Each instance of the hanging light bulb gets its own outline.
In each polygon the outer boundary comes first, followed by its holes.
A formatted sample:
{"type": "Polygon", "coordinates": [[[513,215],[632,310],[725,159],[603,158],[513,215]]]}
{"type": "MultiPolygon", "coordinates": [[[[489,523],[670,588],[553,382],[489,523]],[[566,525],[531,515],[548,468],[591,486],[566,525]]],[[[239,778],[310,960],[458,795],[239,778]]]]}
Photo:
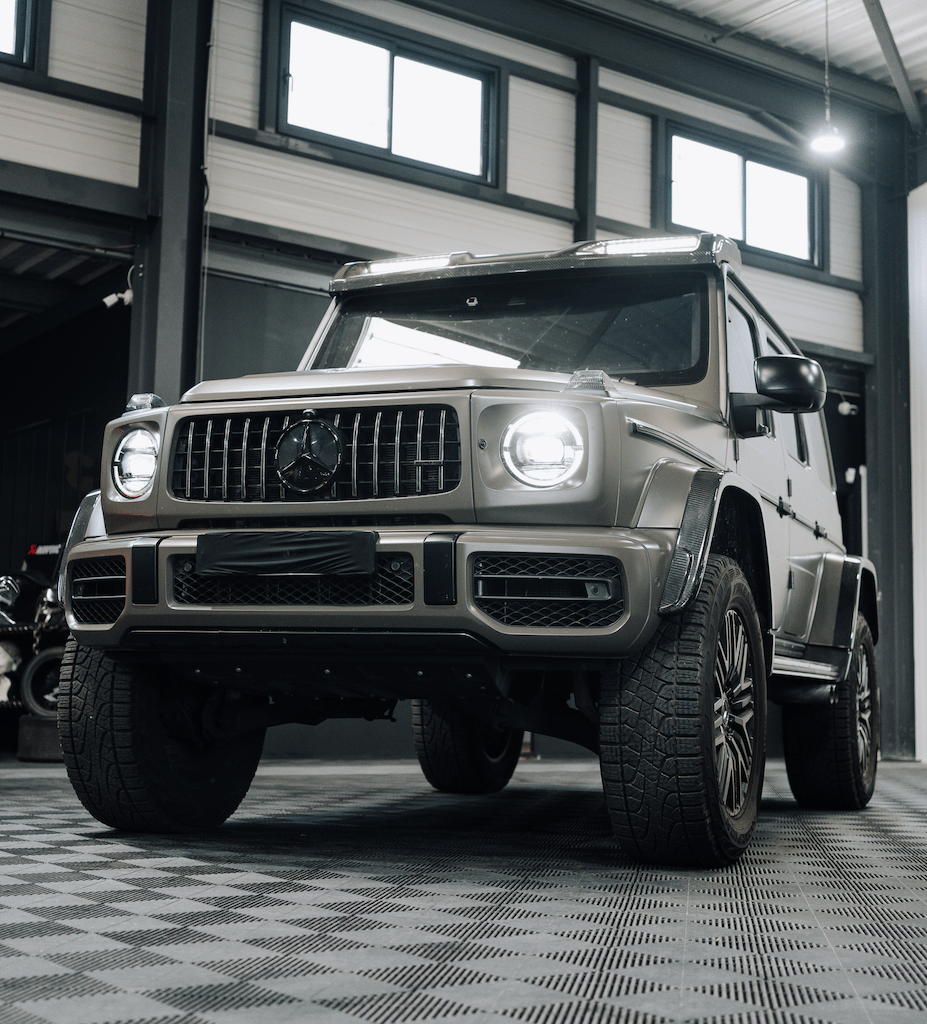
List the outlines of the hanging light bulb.
{"type": "Polygon", "coordinates": [[[825,32],[824,77],[825,124],[811,141],[811,148],[820,153],[830,154],[841,151],[845,146],[845,140],[831,121],[829,73],[829,2],[825,0],[825,32]]]}
{"type": "Polygon", "coordinates": [[[845,146],[845,140],[836,127],[828,123],[826,123],[819,133],[812,139],[810,145],[816,152],[823,153],[835,153],[841,151],[845,146]]]}

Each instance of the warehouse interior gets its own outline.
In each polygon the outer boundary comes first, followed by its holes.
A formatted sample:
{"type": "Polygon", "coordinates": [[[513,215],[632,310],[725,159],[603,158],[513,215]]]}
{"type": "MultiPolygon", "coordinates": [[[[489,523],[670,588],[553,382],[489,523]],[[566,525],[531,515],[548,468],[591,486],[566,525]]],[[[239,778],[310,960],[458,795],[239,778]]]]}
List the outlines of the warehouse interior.
{"type": "Polygon", "coordinates": [[[73,0],[0,0],[0,576],[28,563],[50,574],[78,506],[101,482],[103,430],[134,394],[153,393],[172,404],[199,381],[294,369],[330,306],[329,279],[352,261],[446,253],[547,252],[592,239],[648,239],[707,231],[730,235],[742,250],[742,280],[827,378],[826,418],[846,547],[878,568],[881,761],[875,800],[859,815],[797,809],[772,735],[760,821],[750,854],[717,871],[637,864],[614,849],[596,760],[577,745],[538,735],[505,792],[466,798],[430,790],[415,762],[410,709],[402,701],[393,723],[341,721],[271,728],[251,794],[223,829],[177,836],[125,834],[94,822],[74,796],[58,755],[16,760],[15,721],[0,697],[0,1003],[1,1024],[71,1021],[194,1024],[255,1021],[430,1021],[463,1015],[539,1024],[913,1022],[927,1009],[927,867],[923,831],[927,795],[927,455],[927,95],[927,20],[919,0],[73,0]],[[460,90],[451,112],[443,87],[460,90]]]}
{"type": "MultiPolygon", "coordinates": [[[[691,147],[699,159],[732,159],[802,191],[800,241],[740,238],[747,281],[804,351],[822,361],[830,384],[827,414],[848,548],[868,555],[880,569],[881,616],[890,625],[877,651],[883,690],[883,755],[927,758],[927,652],[917,628],[927,595],[921,568],[927,518],[919,386],[927,374],[924,302],[927,177],[922,89],[927,76],[927,39],[916,0],[724,3],[719,0],[514,0],[461,5],[434,0],[154,2],[142,0],[17,0],[5,6],[9,42],[1,57],[0,352],[5,364],[0,432],[0,556],[13,569],[32,545],[60,543],[80,499],[99,479],[98,437],[131,393],[154,391],[169,403],[198,380],[294,367],[327,306],[327,279],[345,262],[399,254],[544,250],[591,238],[660,236],[693,226],[673,222],[673,168],[691,147]],[[371,47],[374,41],[469,74],[485,93],[469,156],[364,141],[366,129],[310,123],[300,111],[300,90],[325,91],[335,121],[357,91],[353,75],[308,59],[302,79],[286,69],[312,28],[371,47]],[[823,155],[809,147],[821,126],[846,138],[845,149],[823,155]]],[[[742,231],[710,211],[699,228],[742,231]]],[[[789,200],[770,200],[781,218],[789,200]]]]}

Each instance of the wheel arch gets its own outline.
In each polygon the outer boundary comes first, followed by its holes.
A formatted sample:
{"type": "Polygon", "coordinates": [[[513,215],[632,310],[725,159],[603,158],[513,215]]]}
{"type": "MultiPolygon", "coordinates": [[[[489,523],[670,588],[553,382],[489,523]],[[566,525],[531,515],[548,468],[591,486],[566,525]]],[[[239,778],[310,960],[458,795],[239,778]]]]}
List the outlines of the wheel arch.
{"type": "Polygon", "coordinates": [[[772,602],[765,529],[761,510],[755,498],[735,485],[724,489],[720,497],[709,548],[710,553],[728,556],[738,563],[751,588],[764,633],[764,642],[772,623],[772,602]]]}
{"type": "Polygon", "coordinates": [[[670,569],[660,608],[661,615],[672,614],[683,611],[695,597],[703,577],[710,553],[728,556],[739,564],[752,590],[765,637],[772,622],[772,602],[767,559],[766,535],[759,502],[723,472],[701,468],[692,476],[670,569]]]}
{"type": "Polygon", "coordinates": [[[879,642],[878,589],[875,570],[870,562],[863,560],[862,565],[859,600],[859,611],[865,618],[869,626],[874,644],[879,642]]]}

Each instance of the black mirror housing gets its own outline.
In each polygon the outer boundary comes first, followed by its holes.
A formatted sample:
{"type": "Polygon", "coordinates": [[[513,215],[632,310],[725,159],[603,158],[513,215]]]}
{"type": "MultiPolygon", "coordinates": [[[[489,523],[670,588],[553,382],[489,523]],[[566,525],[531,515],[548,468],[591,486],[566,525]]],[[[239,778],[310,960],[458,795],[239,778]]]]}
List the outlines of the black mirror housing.
{"type": "Polygon", "coordinates": [[[759,395],[772,400],[769,404],[778,411],[796,413],[817,412],[823,407],[827,391],[823,369],[817,361],[803,356],[793,355],[772,355],[757,357],[754,368],[757,391],[759,395]]]}
{"type": "Polygon", "coordinates": [[[758,437],[768,432],[760,410],[766,408],[785,413],[807,413],[819,411],[823,407],[826,396],[826,383],[823,371],[818,361],[799,355],[773,355],[757,357],[754,366],[757,393],[731,393],[731,423],[736,433],[743,437],[758,437]]]}

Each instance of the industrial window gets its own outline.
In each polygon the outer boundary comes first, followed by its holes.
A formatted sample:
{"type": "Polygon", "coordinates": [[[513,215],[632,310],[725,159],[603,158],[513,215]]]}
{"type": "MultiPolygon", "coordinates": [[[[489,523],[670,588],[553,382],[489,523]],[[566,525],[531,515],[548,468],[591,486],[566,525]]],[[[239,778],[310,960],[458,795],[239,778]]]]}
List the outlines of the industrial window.
{"type": "Polygon", "coordinates": [[[0,61],[11,64],[25,65],[31,61],[31,30],[33,4],[26,0],[0,0],[0,61]]]}
{"type": "Polygon", "coordinates": [[[492,177],[490,128],[496,89],[496,74],[492,68],[478,66],[452,55],[353,25],[316,20],[304,12],[283,8],[281,20],[281,91],[277,108],[277,130],[285,134],[308,137],[358,153],[490,182],[492,177]]]}
{"type": "Polygon", "coordinates": [[[677,226],[720,233],[753,248],[812,262],[814,253],[814,241],[812,229],[813,183],[809,177],[750,159],[740,153],[674,134],[671,140],[671,177],[670,220],[677,226]]]}

